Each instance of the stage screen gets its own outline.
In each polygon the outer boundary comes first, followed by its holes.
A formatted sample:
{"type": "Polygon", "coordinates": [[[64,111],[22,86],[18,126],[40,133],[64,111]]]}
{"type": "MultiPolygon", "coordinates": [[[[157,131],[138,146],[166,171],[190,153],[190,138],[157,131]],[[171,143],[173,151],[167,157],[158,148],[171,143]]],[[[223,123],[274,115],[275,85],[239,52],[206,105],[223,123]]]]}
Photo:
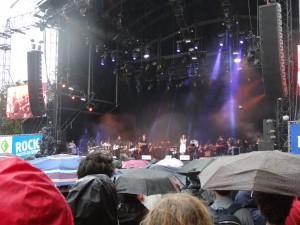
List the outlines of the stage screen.
{"type": "Polygon", "coordinates": [[[24,85],[20,86],[17,86],[8,88],[7,93],[7,104],[6,115],[8,119],[24,119],[32,117],[32,113],[31,113],[29,100],[28,89],[28,85],[24,85]]]}

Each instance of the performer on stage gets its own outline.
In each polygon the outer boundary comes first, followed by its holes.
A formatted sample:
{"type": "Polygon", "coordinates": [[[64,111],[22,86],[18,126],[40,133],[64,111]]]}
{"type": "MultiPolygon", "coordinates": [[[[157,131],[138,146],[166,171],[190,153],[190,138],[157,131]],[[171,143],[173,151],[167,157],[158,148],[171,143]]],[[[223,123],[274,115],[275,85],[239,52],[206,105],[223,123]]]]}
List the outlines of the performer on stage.
{"type": "Polygon", "coordinates": [[[147,137],[146,134],[143,134],[141,140],[139,141],[139,145],[141,152],[142,155],[149,154],[148,143],[147,137]]]}
{"type": "Polygon", "coordinates": [[[114,140],[113,149],[113,156],[114,154],[117,158],[118,160],[120,157],[120,152],[123,147],[124,144],[122,139],[120,135],[119,135],[115,141],[114,140]]]}
{"type": "Polygon", "coordinates": [[[185,134],[183,134],[180,139],[180,143],[179,152],[180,154],[184,154],[186,153],[187,145],[187,139],[185,134]]]}

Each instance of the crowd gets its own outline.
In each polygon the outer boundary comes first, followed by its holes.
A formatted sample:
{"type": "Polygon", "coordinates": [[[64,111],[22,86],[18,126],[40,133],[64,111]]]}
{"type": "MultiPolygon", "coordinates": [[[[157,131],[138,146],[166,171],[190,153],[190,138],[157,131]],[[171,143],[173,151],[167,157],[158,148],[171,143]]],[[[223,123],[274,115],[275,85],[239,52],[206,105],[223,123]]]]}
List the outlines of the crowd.
{"type": "Polygon", "coordinates": [[[182,193],[171,193],[163,196],[159,195],[131,194],[117,190],[115,182],[119,172],[112,156],[96,152],[88,155],[81,160],[77,173],[79,179],[69,192],[66,199],[52,183],[50,179],[42,172],[25,161],[16,157],[4,156],[0,157],[0,194],[2,198],[0,202],[0,224],[45,225],[92,225],[96,224],[107,225],[133,225],[137,224],[146,225],[261,225],[267,224],[278,225],[295,225],[300,224],[300,202],[296,196],[252,191],[237,191],[221,190],[211,191],[203,190],[198,176],[192,173],[187,175],[185,185],[180,188],[182,193]]]}

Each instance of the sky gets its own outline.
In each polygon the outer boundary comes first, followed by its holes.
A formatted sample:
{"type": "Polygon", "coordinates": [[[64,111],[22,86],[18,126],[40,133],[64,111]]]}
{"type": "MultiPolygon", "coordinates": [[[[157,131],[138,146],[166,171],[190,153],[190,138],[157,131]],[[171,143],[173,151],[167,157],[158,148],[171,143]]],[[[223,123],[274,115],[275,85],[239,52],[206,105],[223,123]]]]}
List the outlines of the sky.
{"type": "MultiPolygon", "coordinates": [[[[37,42],[42,41],[44,36],[43,32],[40,31],[39,28],[35,28],[31,27],[25,34],[13,33],[11,40],[11,52],[10,73],[11,77],[14,82],[19,81],[23,81],[27,80],[27,51],[31,50],[31,44],[30,40],[33,39],[37,42]]],[[[21,15],[26,14],[32,12],[36,10],[36,4],[40,0],[2,0],[0,10],[0,21],[1,33],[4,29],[6,24],[7,19],[17,16],[19,18],[12,27],[16,28],[21,27],[33,24],[34,19],[29,16],[25,17],[21,17],[21,15]]],[[[49,69],[49,63],[53,67],[54,62],[51,59],[51,64],[49,61],[49,57],[47,57],[47,66],[48,70],[46,70],[46,64],[43,56],[43,64],[42,68],[43,72],[43,81],[46,81],[46,72],[54,74],[56,68],[49,69]]],[[[1,60],[0,65],[2,65],[2,56],[0,59],[1,60]]],[[[1,72],[4,67],[0,68],[1,72]]],[[[51,32],[47,31],[47,35],[51,32]]],[[[47,38],[48,41],[51,38],[47,38]]]]}

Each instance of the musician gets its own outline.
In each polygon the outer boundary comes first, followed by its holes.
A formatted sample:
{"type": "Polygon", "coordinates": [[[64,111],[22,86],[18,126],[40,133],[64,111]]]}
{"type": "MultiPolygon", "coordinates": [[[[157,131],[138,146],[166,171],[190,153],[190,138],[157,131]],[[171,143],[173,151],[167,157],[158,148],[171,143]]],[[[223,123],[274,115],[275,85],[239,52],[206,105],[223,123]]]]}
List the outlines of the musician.
{"type": "Polygon", "coordinates": [[[113,156],[114,154],[117,158],[118,160],[120,157],[120,152],[124,143],[120,135],[119,135],[115,141],[114,140],[113,149],[114,153],[113,156]]]}
{"type": "Polygon", "coordinates": [[[139,142],[139,146],[140,152],[141,155],[145,155],[149,154],[149,149],[148,142],[146,134],[143,134],[139,142]]]}
{"type": "Polygon", "coordinates": [[[182,134],[181,138],[180,139],[180,143],[179,152],[180,154],[184,154],[186,153],[187,145],[187,139],[185,134],[182,134]]]}
{"type": "Polygon", "coordinates": [[[74,154],[72,155],[76,155],[78,153],[76,144],[75,143],[73,139],[72,141],[68,143],[68,149],[69,153],[74,154]]]}
{"type": "Polygon", "coordinates": [[[228,150],[227,144],[225,140],[222,136],[219,136],[219,137],[216,144],[216,154],[219,155],[226,155],[227,153],[227,148],[228,150]]]}

